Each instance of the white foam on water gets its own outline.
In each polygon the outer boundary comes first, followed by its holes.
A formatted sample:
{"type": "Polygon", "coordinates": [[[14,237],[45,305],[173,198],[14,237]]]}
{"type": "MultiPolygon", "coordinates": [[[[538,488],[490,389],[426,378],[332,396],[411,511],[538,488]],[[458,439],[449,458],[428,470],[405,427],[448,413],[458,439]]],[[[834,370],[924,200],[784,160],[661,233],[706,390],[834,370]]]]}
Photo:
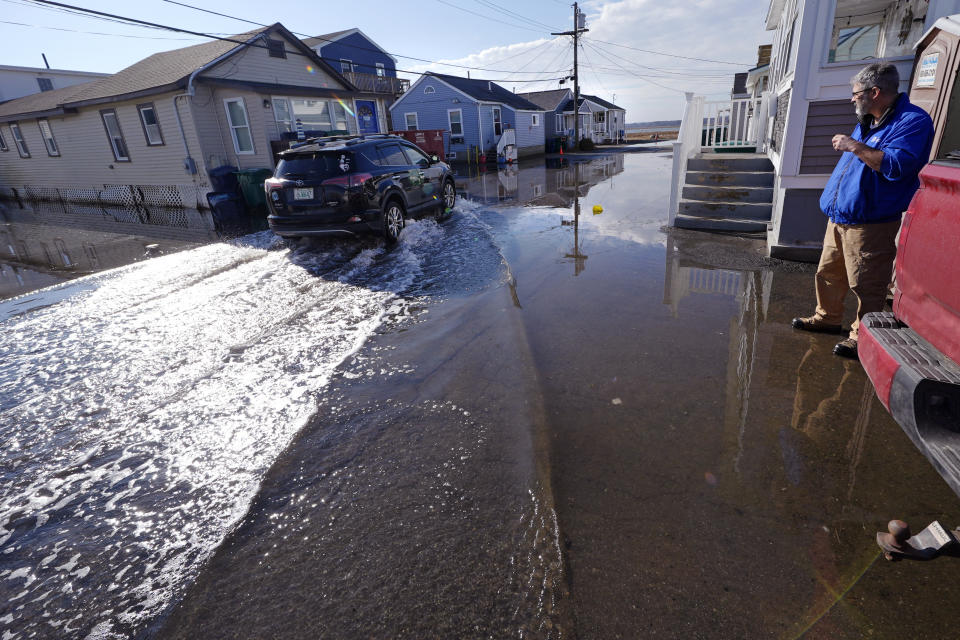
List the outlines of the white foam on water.
{"type": "Polygon", "coordinates": [[[18,595],[0,602],[0,637],[116,638],[134,634],[170,603],[246,511],[266,470],[315,411],[316,396],[342,361],[357,350],[387,317],[405,315],[411,302],[399,296],[420,274],[421,249],[439,241],[444,234],[433,221],[411,222],[394,250],[372,243],[362,250],[334,245],[318,250],[286,249],[275,235],[265,231],[232,244],[219,244],[148,260],[31,294],[29,304],[13,304],[0,318],[0,443],[0,559],[0,591],[18,595]]]}

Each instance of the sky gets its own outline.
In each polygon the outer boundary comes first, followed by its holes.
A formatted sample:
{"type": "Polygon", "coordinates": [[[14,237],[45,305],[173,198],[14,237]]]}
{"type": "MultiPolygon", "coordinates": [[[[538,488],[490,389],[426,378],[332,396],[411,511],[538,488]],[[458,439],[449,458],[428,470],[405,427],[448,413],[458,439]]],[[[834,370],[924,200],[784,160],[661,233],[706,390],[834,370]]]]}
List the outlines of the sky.
{"type": "MultiPolygon", "coordinates": [[[[426,70],[465,76],[488,79],[516,92],[561,88],[557,81],[573,72],[572,38],[550,34],[572,29],[573,5],[563,0],[421,0],[415,3],[370,1],[364,3],[230,0],[94,0],[60,0],[65,4],[203,33],[231,35],[254,29],[256,24],[280,22],[295,34],[317,35],[357,27],[396,58],[400,76],[413,79],[426,70]],[[182,5],[188,4],[225,15],[205,13],[182,5]]],[[[588,22],[579,52],[581,93],[594,94],[627,109],[627,122],[680,119],[685,90],[718,99],[729,95],[735,73],[756,66],[758,45],[770,43],[773,33],[765,30],[764,21],[770,0],[586,0],[579,5],[588,22]]],[[[0,0],[0,34],[4,43],[0,65],[43,67],[43,53],[53,68],[113,73],[154,53],[207,41],[200,37],[99,19],[22,0],[0,0]]]]}

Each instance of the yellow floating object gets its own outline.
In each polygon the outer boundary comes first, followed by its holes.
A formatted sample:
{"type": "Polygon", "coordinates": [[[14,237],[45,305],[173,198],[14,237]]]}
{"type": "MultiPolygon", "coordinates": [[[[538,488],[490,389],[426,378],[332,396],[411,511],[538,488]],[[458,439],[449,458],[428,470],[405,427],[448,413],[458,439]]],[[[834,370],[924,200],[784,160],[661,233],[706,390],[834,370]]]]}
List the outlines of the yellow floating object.
{"type": "Polygon", "coordinates": [[[601,205],[594,205],[592,210],[594,215],[598,215],[602,213],[603,209],[601,205]]]}

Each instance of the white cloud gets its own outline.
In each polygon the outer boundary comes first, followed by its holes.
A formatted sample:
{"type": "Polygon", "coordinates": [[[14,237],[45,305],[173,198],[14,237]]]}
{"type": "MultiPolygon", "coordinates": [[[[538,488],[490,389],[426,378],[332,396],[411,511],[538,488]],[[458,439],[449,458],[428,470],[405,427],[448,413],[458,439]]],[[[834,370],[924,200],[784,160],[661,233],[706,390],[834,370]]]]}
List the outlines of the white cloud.
{"type": "MultiPolygon", "coordinates": [[[[617,104],[626,108],[628,122],[680,118],[684,90],[715,97],[729,96],[734,74],[755,66],[758,45],[770,42],[771,34],[763,29],[768,0],[623,0],[616,2],[587,0],[581,4],[589,23],[580,52],[580,81],[582,91],[610,99],[614,96],[617,104]],[[708,60],[741,63],[736,65],[686,59],[644,52],[637,49],[667,53],[708,60]]],[[[471,77],[497,80],[504,87],[518,91],[558,88],[556,71],[572,67],[572,48],[569,36],[552,40],[545,38],[490,48],[456,59],[446,59],[441,62],[488,69],[470,71],[471,77]],[[519,80],[542,80],[535,84],[519,80]]],[[[431,71],[467,76],[467,70],[433,64],[412,66],[415,71],[431,71]]]]}

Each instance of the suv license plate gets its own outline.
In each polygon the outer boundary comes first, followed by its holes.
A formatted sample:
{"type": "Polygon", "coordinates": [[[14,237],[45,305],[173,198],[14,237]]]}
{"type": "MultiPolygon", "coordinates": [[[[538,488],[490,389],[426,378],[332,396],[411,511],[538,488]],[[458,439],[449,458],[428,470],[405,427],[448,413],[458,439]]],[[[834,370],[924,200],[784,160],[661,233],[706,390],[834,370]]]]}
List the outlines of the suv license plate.
{"type": "Polygon", "coordinates": [[[311,186],[311,188],[294,188],[294,200],[312,200],[314,196],[314,190],[311,186]]]}

